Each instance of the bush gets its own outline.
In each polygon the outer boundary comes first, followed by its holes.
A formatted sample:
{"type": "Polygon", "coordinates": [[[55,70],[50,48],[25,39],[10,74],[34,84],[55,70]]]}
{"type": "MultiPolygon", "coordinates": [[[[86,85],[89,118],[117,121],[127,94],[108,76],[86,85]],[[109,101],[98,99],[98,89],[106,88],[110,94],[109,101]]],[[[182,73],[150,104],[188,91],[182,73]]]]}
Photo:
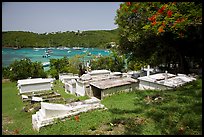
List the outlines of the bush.
{"type": "Polygon", "coordinates": [[[125,68],[125,60],[124,56],[117,55],[117,54],[118,53],[114,52],[109,56],[107,56],[101,57],[97,59],[92,60],[91,63],[91,69],[102,69],[111,70],[113,72],[123,72],[125,68]]]}
{"type": "Polygon", "coordinates": [[[79,72],[80,68],[80,64],[83,68],[82,63],[82,61],[80,59],[83,57],[81,56],[77,56],[79,55],[75,56],[69,59],[66,57],[59,59],[51,59],[50,62],[50,70],[48,72],[51,76],[56,78],[57,80],[59,77],[59,73],[70,73],[79,74],[80,70],[79,72]]]}
{"type": "Polygon", "coordinates": [[[17,60],[15,60],[12,64],[11,63],[9,67],[3,69],[3,77],[8,78],[12,81],[16,81],[22,79],[26,79],[30,77],[35,78],[41,77],[43,78],[47,77],[46,73],[44,71],[42,64],[39,62],[31,62],[31,60],[26,58],[27,59],[23,59],[19,61],[17,60]]]}

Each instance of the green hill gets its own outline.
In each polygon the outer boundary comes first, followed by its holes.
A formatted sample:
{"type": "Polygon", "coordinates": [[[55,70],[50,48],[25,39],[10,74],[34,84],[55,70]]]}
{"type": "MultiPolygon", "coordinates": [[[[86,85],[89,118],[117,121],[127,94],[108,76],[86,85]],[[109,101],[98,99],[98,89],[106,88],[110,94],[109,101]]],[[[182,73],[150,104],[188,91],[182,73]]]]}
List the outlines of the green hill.
{"type": "Polygon", "coordinates": [[[79,32],[81,31],[75,32],[74,31],[58,32],[46,33],[40,34],[31,32],[19,31],[10,31],[2,32],[2,47],[18,47],[22,48],[31,47],[62,47],[60,46],[73,47],[77,46],[84,47],[91,47],[106,48],[110,42],[114,42],[118,43],[118,29],[114,29],[116,30],[101,30],[87,31],[79,32]]]}

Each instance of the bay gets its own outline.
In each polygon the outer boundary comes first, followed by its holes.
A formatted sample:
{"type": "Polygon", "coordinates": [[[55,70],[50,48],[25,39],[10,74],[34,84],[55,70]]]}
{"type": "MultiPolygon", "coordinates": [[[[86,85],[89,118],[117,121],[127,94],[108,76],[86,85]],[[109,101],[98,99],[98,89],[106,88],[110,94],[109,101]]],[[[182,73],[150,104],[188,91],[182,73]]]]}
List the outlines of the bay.
{"type": "Polygon", "coordinates": [[[62,58],[65,56],[69,58],[70,58],[76,55],[85,55],[85,56],[84,60],[88,60],[95,56],[101,55],[102,56],[107,56],[111,53],[110,52],[109,50],[94,48],[82,48],[77,50],[73,48],[50,48],[51,53],[50,54],[49,53],[50,57],[42,57],[46,55],[47,48],[23,48],[19,49],[7,48],[2,48],[2,67],[4,67],[8,66],[15,60],[20,60],[26,58],[32,59],[30,60],[33,62],[37,61],[43,63],[51,61],[49,60],[52,59],[57,59],[62,58]]]}

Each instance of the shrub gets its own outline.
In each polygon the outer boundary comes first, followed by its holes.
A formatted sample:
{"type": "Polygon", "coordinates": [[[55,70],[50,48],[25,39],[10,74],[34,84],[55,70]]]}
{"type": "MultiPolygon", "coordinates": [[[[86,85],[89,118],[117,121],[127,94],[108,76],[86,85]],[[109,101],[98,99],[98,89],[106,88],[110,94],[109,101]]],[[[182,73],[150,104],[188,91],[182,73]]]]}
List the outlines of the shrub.
{"type": "Polygon", "coordinates": [[[8,78],[12,81],[16,81],[20,79],[26,79],[30,77],[35,77],[33,78],[42,77],[47,77],[46,73],[44,71],[42,64],[39,62],[31,62],[31,60],[26,58],[26,59],[19,60],[21,61],[15,60],[12,64],[11,63],[9,67],[2,69],[4,70],[3,75],[3,76],[8,78]]]}

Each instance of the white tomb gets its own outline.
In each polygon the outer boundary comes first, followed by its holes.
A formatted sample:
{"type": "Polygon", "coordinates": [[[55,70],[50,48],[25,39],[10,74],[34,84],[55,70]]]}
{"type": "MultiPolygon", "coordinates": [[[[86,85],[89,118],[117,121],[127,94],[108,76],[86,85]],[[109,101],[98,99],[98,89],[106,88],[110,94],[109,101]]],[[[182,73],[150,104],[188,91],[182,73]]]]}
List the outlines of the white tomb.
{"type": "Polygon", "coordinates": [[[96,70],[92,71],[93,72],[87,74],[83,74],[76,82],[76,95],[80,96],[84,96],[89,94],[91,91],[90,82],[97,81],[106,80],[104,79],[109,79],[110,77],[110,71],[104,70],[96,70]]]}
{"type": "MultiPolygon", "coordinates": [[[[118,78],[111,79],[107,79],[105,80],[92,82],[90,83],[92,92],[92,96],[94,96],[100,99],[102,99],[113,94],[115,94],[119,92],[129,92],[134,90],[138,88],[138,80],[132,79],[134,78],[124,77],[120,77],[118,78]]],[[[118,72],[117,74],[119,74],[118,72]]]]}
{"type": "Polygon", "coordinates": [[[36,78],[34,79],[30,79],[18,80],[17,84],[18,82],[17,88],[19,89],[19,93],[21,94],[30,92],[34,92],[46,90],[51,90],[53,85],[52,84],[54,80],[55,79],[50,78],[44,79],[40,78],[36,78]]]}
{"type": "Polygon", "coordinates": [[[68,93],[75,94],[76,90],[76,80],[75,79],[71,79],[71,80],[65,83],[65,92],[68,93]]]}
{"type": "Polygon", "coordinates": [[[88,74],[92,76],[92,77],[97,76],[107,76],[112,72],[108,70],[91,70],[93,71],[86,73],[88,74]]]}
{"type": "MultiPolygon", "coordinates": [[[[115,83],[111,85],[112,86],[108,88],[109,91],[105,91],[107,94],[110,90],[110,88],[112,88],[112,92],[117,86],[115,85],[119,84],[117,85],[121,88],[117,88],[118,90],[123,89],[125,89],[127,84],[125,83],[123,78],[127,78],[127,75],[124,74],[120,72],[111,72],[107,70],[95,70],[91,72],[93,73],[83,74],[76,82],[76,90],[75,94],[78,96],[86,96],[84,95],[91,96],[89,97],[95,96],[94,93],[93,89],[90,84],[91,83],[95,82],[99,83],[108,80],[112,83],[115,83]],[[117,84],[115,84],[116,82],[117,84]]],[[[131,84],[132,87],[133,85],[138,87],[138,85],[136,84],[131,84]]],[[[96,96],[100,98],[103,98],[103,95],[99,97],[98,94],[96,96]]],[[[129,80],[134,80],[131,78],[129,78],[129,80]]],[[[128,84],[130,84],[129,82],[128,84]]],[[[102,90],[104,90],[103,88],[102,90]]]]}
{"type": "Polygon", "coordinates": [[[139,82],[139,89],[144,90],[148,89],[157,90],[163,90],[175,88],[179,86],[181,86],[186,83],[191,81],[196,80],[195,78],[187,76],[188,75],[182,74],[175,75],[173,74],[167,73],[167,71],[164,73],[160,73],[152,75],[141,77],[138,78],[139,82]]]}
{"type": "Polygon", "coordinates": [[[63,83],[65,83],[73,79],[79,79],[79,78],[78,74],[68,73],[62,73],[64,74],[59,74],[59,80],[63,83]]]}
{"type": "Polygon", "coordinates": [[[104,108],[106,109],[100,102],[100,100],[94,97],[90,98],[92,99],[87,99],[87,100],[70,103],[65,105],[63,104],[55,104],[51,103],[41,102],[41,109],[35,114],[32,115],[32,121],[33,129],[39,131],[41,127],[52,124],[55,122],[55,119],[63,119],[70,116],[76,115],[80,113],[85,112],[96,109],[104,108]]]}

